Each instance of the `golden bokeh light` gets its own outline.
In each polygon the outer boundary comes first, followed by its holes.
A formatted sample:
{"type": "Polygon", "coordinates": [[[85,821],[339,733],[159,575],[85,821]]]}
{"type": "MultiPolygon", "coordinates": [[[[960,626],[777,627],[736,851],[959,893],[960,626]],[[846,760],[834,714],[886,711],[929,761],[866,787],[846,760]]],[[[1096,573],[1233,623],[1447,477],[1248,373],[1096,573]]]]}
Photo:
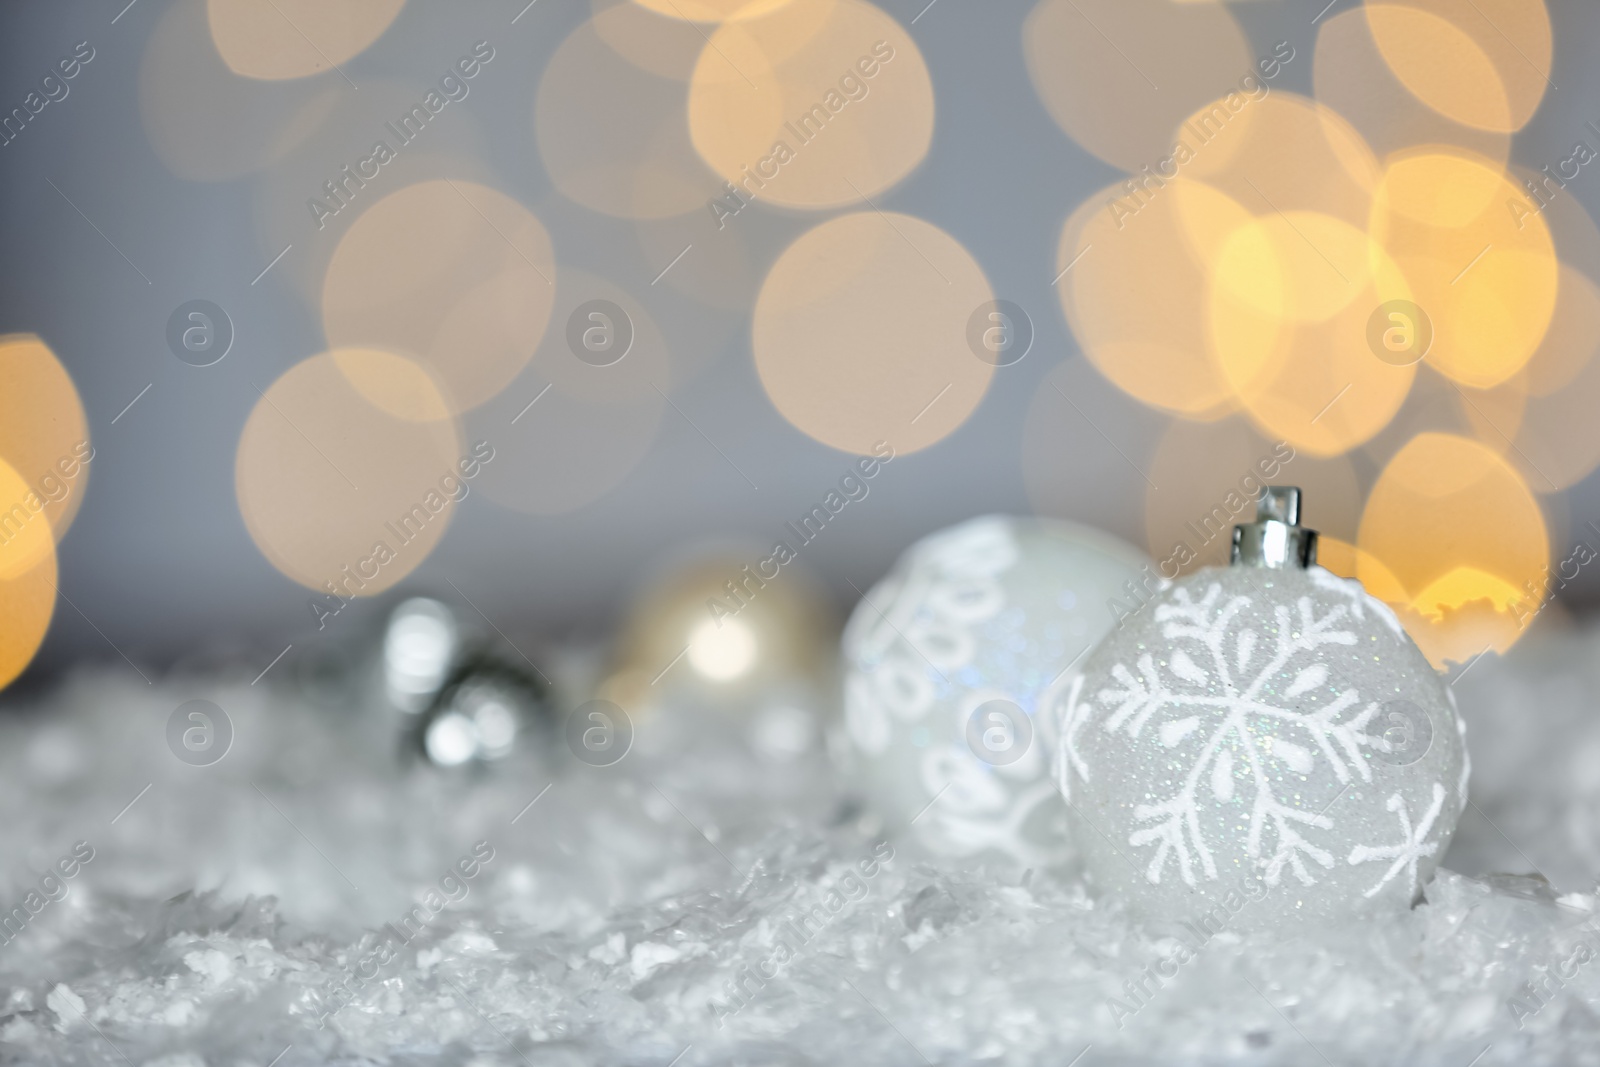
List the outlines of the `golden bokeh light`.
{"type": "Polygon", "coordinates": [[[350,88],[343,83],[267,83],[239,77],[225,65],[213,45],[203,0],[178,0],[165,10],[147,42],[138,77],[139,111],[149,141],[163,163],[178,177],[199,181],[227,181],[257,171],[281,159],[326,120],[350,88]]]}
{"type": "Polygon", "coordinates": [[[1549,396],[1574,383],[1594,361],[1596,350],[1600,343],[1600,290],[1589,276],[1566,264],[1561,264],[1558,295],[1550,326],[1525,371],[1527,393],[1537,397],[1549,396]]]}
{"type": "Polygon", "coordinates": [[[1505,206],[1520,220],[1540,215],[1546,223],[1560,257],[1556,303],[1550,324],[1536,351],[1521,371],[1492,389],[1476,390],[1456,386],[1456,397],[1469,430],[1513,464],[1535,492],[1542,494],[1547,508],[1558,502],[1549,495],[1585,479],[1600,460],[1600,438],[1592,432],[1590,412],[1596,404],[1600,373],[1592,370],[1600,333],[1600,294],[1591,278],[1600,277],[1600,231],[1578,199],[1563,191],[1558,168],[1546,168],[1545,174],[1516,167],[1513,176],[1535,186],[1525,200],[1512,200],[1505,206]]]}
{"type": "Polygon", "coordinates": [[[1557,261],[1551,235],[1540,214],[1517,215],[1507,206],[1527,198],[1491,161],[1434,145],[1391,157],[1374,197],[1371,231],[1404,272],[1415,302],[1431,319],[1435,337],[1427,358],[1429,365],[1462,384],[1483,390],[1511,378],[1531,359],[1550,322],[1557,293],[1557,261]]]}
{"type": "Polygon", "coordinates": [[[283,80],[304,77],[332,69],[366,49],[389,27],[404,6],[405,0],[347,0],[333,5],[321,0],[272,0],[264,5],[254,0],[206,0],[207,19],[217,52],[234,73],[254,79],[283,80]]]}
{"type": "MultiPolygon", "coordinates": [[[[1517,405],[1516,418],[1495,418],[1500,434],[1495,440],[1508,462],[1517,468],[1532,489],[1544,494],[1571,487],[1589,475],[1600,463],[1600,433],[1596,433],[1596,412],[1600,412],[1600,361],[1595,358],[1600,342],[1600,290],[1586,275],[1563,265],[1560,293],[1550,330],[1523,374],[1499,389],[1512,395],[1499,399],[1502,406],[1517,405]]],[[[1483,398],[1472,398],[1482,406],[1483,398]]]]}
{"type": "Polygon", "coordinates": [[[715,172],[734,188],[717,191],[730,210],[745,202],[762,201],[796,208],[827,208],[860,203],[901,181],[926,156],[935,123],[932,81],[918,46],[904,26],[865,0],[789,3],[764,16],[723,23],[711,37],[695,68],[689,98],[689,124],[694,146],[715,172]]]}
{"type": "Polygon", "coordinates": [[[548,516],[566,514],[599,500],[639,465],[657,438],[676,374],[662,332],[643,306],[629,293],[608,280],[569,267],[558,280],[553,327],[522,374],[497,399],[472,414],[467,423],[473,435],[491,438],[503,459],[485,470],[480,487],[496,503],[523,513],[548,516]]]}
{"type": "Polygon", "coordinates": [[[1208,103],[1186,118],[1178,130],[1178,140],[1187,150],[1174,158],[1172,170],[1215,187],[1260,215],[1299,209],[1323,212],[1365,229],[1368,222],[1372,194],[1381,170],[1369,146],[1351,124],[1329,107],[1285,90],[1259,98],[1244,97],[1238,111],[1230,110],[1226,98],[1208,103]]]}
{"type": "MultiPolygon", "coordinates": [[[[1497,451],[1504,447],[1504,441],[1493,429],[1489,419],[1473,415],[1464,396],[1478,403],[1506,386],[1486,391],[1468,389],[1434,371],[1424,362],[1419,365],[1410,391],[1400,409],[1382,430],[1360,446],[1363,465],[1374,464],[1380,470],[1415,437],[1424,433],[1442,433],[1465,437],[1475,437],[1497,451]]],[[[1506,414],[1497,409],[1492,418],[1502,419],[1506,414]]]]}
{"type": "Polygon", "coordinates": [[[493,465],[493,442],[475,442],[468,452],[452,417],[427,421],[392,414],[374,404],[353,383],[340,364],[359,366],[363,379],[386,377],[390,384],[382,399],[407,413],[448,410],[446,400],[422,367],[395,354],[373,351],[324,353],[295,364],[264,391],[245,424],[235,459],[235,487],[241,514],[257,547],[283,574],[311,589],[343,599],[380,593],[414,570],[437,544],[474,480],[493,465]],[[407,399],[400,394],[409,388],[418,394],[407,399]]]}
{"type": "Polygon", "coordinates": [[[1367,0],[1364,8],[1368,26],[1382,55],[1401,82],[1423,103],[1460,124],[1495,132],[1510,132],[1522,128],[1533,115],[1548,88],[1553,48],[1551,25],[1544,0],[1407,0],[1403,3],[1367,0]]]}
{"type": "Polygon", "coordinates": [[[1361,580],[1367,593],[1377,599],[1390,604],[1404,605],[1408,598],[1403,585],[1379,560],[1362,550],[1349,540],[1319,533],[1317,548],[1317,564],[1344,578],[1361,580]]]}
{"type": "Polygon", "coordinates": [[[659,68],[670,56],[657,52],[658,62],[647,70],[626,57],[601,36],[593,19],[573,31],[559,46],[541,75],[534,108],[534,125],[540,157],[555,187],[567,198],[598,213],[621,218],[661,218],[706,208],[707,202],[718,193],[719,180],[694,151],[685,112],[690,94],[686,82],[698,51],[684,51],[676,56],[682,73],[668,76],[659,68]]]}
{"type": "Polygon", "coordinates": [[[592,0],[594,32],[617,54],[640,69],[661,78],[687,81],[707,39],[701,26],[672,12],[657,10],[636,0],[592,0]]]}
{"type": "Polygon", "coordinates": [[[47,525],[37,517],[14,527],[14,502],[22,499],[32,490],[25,478],[4,459],[0,460],[0,522],[0,616],[5,622],[0,627],[0,690],[17,677],[32,659],[49,628],[56,598],[57,564],[54,542],[47,525]]]}
{"type": "Polygon", "coordinates": [[[1057,256],[1058,292],[1066,318],[1087,358],[1122,390],[1150,405],[1193,418],[1214,418],[1227,413],[1235,405],[1232,389],[1207,340],[1212,268],[1227,238],[1251,220],[1251,214],[1231,198],[1207,185],[1181,178],[1132,198],[1122,185],[1113,185],[1089,197],[1064,225],[1057,256]]]}
{"type": "Polygon", "coordinates": [[[1225,376],[1239,400],[1262,431],[1315,455],[1334,456],[1364,442],[1380,431],[1400,409],[1415,375],[1414,365],[1397,365],[1375,354],[1370,326],[1373,315],[1390,302],[1410,300],[1411,293],[1397,267],[1366,233],[1333,216],[1307,211],[1289,211],[1256,218],[1229,234],[1217,256],[1210,305],[1211,340],[1225,376]]]}
{"type": "Polygon", "coordinates": [[[1369,589],[1402,587],[1406,600],[1394,604],[1415,640],[1436,666],[1464,662],[1489,647],[1502,652],[1515,642],[1544,594],[1549,547],[1546,523],[1535,496],[1518,472],[1494,450],[1479,442],[1448,434],[1422,433],[1391,458],[1368,497],[1356,545],[1382,567],[1358,561],[1358,576],[1369,589]]]}
{"type": "Polygon", "coordinates": [[[766,277],[755,305],[752,340],[756,366],[769,399],[790,423],[818,441],[847,452],[871,454],[881,441],[901,455],[942,440],[965,421],[985,395],[994,368],[968,347],[968,321],[994,297],[982,269],[956,240],[931,223],[904,214],[864,212],[836,217],[808,231],[783,252],[766,277]]]}
{"type": "MultiPolygon", "coordinates": [[[[1224,4],[1211,1],[1177,5],[1166,0],[1044,0],[1029,14],[1022,36],[1029,77],[1054,121],[1071,138],[1097,157],[1135,174],[1173,155],[1179,124],[1204,102],[1230,97],[1245,102],[1264,91],[1256,61],[1237,22],[1224,4]]],[[[1267,59],[1281,64],[1282,56],[1267,59]]]]}
{"type": "MultiPolygon", "coordinates": [[[[537,218],[516,201],[486,186],[462,180],[444,179],[413,184],[378,201],[361,214],[339,242],[324,280],[322,310],[326,339],[334,348],[373,348],[414,359],[438,383],[452,412],[480,405],[503,389],[527,363],[549,324],[556,272],[550,238],[537,218]]],[[[389,395],[384,383],[367,375],[353,375],[350,380],[373,402],[395,414],[427,392],[406,388],[397,398],[389,395]]],[[[437,419],[435,412],[423,411],[416,417],[437,419]]]]}
{"type": "Polygon", "coordinates": [[[55,542],[48,522],[32,505],[40,502],[36,492],[12,465],[0,458],[0,581],[14,581],[22,578],[55,556],[55,542]]]}
{"type": "Polygon", "coordinates": [[[1526,168],[1513,168],[1511,178],[1522,185],[1526,195],[1522,202],[1507,205],[1507,210],[1520,221],[1537,214],[1543,217],[1555,243],[1557,253],[1562,263],[1578,270],[1591,279],[1600,279],[1600,229],[1581,200],[1566,189],[1576,175],[1581,175],[1584,171],[1574,169],[1600,156],[1587,141],[1581,141],[1566,150],[1564,157],[1538,171],[1526,168]]]}
{"type": "MultiPolygon", "coordinates": [[[[494,67],[481,65],[463,107],[452,100],[418,132],[419,113],[427,116],[426,89],[414,80],[363,78],[358,103],[345,102],[302,143],[248,182],[255,248],[241,251],[241,262],[252,267],[248,281],[272,264],[253,289],[287,290],[320,320],[327,269],[342,237],[362,215],[384,197],[420,182],[446,180],[499,187],[488,164],[490,132],[474,106],[494,67]],[[279,253],[292,243],[294,248],[273,264],[279,253]]],[[[289,83],[256,83],[269,92],[289,83]]],[[[506,56],[497,52],[496,64],[506,56]]]]}
{"type": "Polygon", "coordinates": [[[16,500],[6,498],[4,506],[9,514],[13,504],[21,504],[31,525],[36,519],[58,541],[65,535],[77,513],[87,489],[90,464],[94,455],[84,411],[72,378],[48,346],[34,334],[0,336],[0,458],[22,476],[28,491],[16,500]]]}
{"type": "Polygon", "coordinates": [[[1546,492],[1555,488],[1555,484],[1545,477],[1533,477],[1534,472],[1514,455],[1516,438],[1528,413],[1528,373],[1526,369],[1504,382],[1488,390],[1472,389],[1451,383],[1468,433],[1512,462],[1536,492],[1546,492]]]}
{"type": "Polygon", "coordinates": [[[1173,419],[1151,457],[1145,496],[1145,541],[1163,577],[1172,578],[1206,565],[1226,565],[1230,559],[1233,525],[1253,520],[1263,485],[1294,485],[1304,489],[1306,504],[1302,523],[1329,535],[1354,537],[1360,512],[1361,494],[1354,468],[1347,458],[1320,459],[1300,452],[1288,441],[1266,437],[1239,418],[1231,418],[1208,424],[1173,419]]]}
{"type": "Polygon", "coordinates": [[[1312,60],[1313,82],[1317,99],[1352,123],[1379,158],[1421,144],[1446,144],[1464,147],[1488,159],[1504,163],[1510,154],[1510,135],[1459,124],[1422,103],[1396,77],[1374,39],[1364,11],[1358,7],[1325,18],[1321,23],[1312,60]]]}

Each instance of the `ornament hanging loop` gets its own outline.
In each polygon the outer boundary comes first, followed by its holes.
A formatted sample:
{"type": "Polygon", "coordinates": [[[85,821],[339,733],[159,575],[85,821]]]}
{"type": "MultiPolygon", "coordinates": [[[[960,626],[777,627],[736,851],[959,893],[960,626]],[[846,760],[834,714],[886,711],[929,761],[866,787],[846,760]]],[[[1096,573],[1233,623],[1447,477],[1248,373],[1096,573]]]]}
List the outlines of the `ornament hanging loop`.
{"type": "Polygon", "coordinates": [[[1317,531],[1299,526],[1301,491],[1298,487],[1267,486],[1263,488],[1258,500],[1255,522],[1238,524],[1234,527],[1231,560],[1232,565],[1280,569],[1306,569],[1316,562],[1317,531]]]}

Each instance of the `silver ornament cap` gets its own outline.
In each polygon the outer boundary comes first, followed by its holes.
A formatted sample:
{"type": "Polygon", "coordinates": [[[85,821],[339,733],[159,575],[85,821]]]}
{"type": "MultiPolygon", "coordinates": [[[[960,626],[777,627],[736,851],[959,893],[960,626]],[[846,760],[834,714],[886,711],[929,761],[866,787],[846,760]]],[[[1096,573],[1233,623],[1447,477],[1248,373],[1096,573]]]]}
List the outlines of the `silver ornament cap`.
{"type": "Polygon", "coordinates": [[[1281,569],[1290,568],[1305,569],[1316,563],[1317,532],[1299,525],[1301,491],[1298,487],[1266,486],[1259,495],[1255,522],[1237,524],[1233,531],[1231,561],[1233,565],[1281,569]]]}

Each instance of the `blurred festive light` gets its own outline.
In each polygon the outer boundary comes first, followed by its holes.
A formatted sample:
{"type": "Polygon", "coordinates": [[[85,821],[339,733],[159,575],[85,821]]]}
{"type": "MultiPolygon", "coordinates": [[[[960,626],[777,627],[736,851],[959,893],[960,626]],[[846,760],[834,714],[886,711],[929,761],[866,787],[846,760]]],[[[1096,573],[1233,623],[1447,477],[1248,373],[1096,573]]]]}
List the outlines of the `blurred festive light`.
{"type": "Polygon", "coordinates": [[[696,53],[679,54],[683,74],[667,77],[654,68],[646,70],[627,59],[602,38],[593,19],[580,26],[562,42],[542,72],[534,107],[535,134],[542,162],[556,188],[568,199],[603,214],[626,218],[661,218],[706,209],[706,202],[718,194],[718,181],[692,147],[685,115],[689,91],[685,83],[696,53]]]}
{"type": "Polygon", "coordinates": [[[642,70],[662,78],[687,81],[706,41],[702,27],[686,19],[663,3],[661,11],[635,0],[591,0],[593,11],[592,25],[596,34],[621,57],[642,70]]]}
{"type": "Polygon", "coordinates": [[[1235,200],[1204,184],[1179,178],[1133,199],[1122,185],[1113,185],[1090,196],[1065,223],[1057,254],[1058,291],[1066,318],[1086,356],[1121,389],[1148,404],[1193,418],[1218,418],[1234,408],[1233,391],[1207,340],[1212,268],[1228,237],[1251,220],[1251,214],[1235,200]]]}
{"type": "Polygon", "coordinates": [[[1553,48],[1551,24],[1544,0],[1406,0],[1405,4],[1366,0],[1364,9],[1368,26],[1382,55],[1401,82],[1426,105],[1464,125],[1497,132],[1521,130],[1536,110],[1549,84],[1553,48]]]}
{"type": "Polygon", "coordinates": [[[423,737],[424,751],[429,760],[439,767],[455,767],[466,763],[476,755],[478,747],[477,729],[470,717],[458,711],[451,710],[432,719],[425,729],[423,737]]]}
{"type": "Polygon", "coordinates": [[[1282,65],[1283,56],[1269,56],[1260,69],[1240,28],[1224,4],[1211,2],[1175,4],[1165,0],[1043,0],[1029,15],[1023,31],[1023,46],[1033,86],[1058,126],[1088,151],[1126,171],[1138,173],[1173,155],[1175,134],[1181,122],[1203,103],[1230,94],[1242,100],[1262,91],[1261,75],[1282,65]]]}
{"type": "Polygon", "coordinates": [[[319,622],[350,598],[380,593],[416,568],[440,541],[458,502],[494,457],[493,441],[479,442],[466,454],[443,397],[422,367],[395,354],[369,350],[320,354],[294,365],[267,389],[245,423],[236,455],[235,486],[242,517],[259,550],[285,575],[325,596],[310,602],[319,622]],[[359,380],[388,385],[383,398],[399,415],[370,401],[341,366],[360,367],[359,380]],[[415,417],[429,410],[439,416],[430,421],[415,417]]]}
{"type": "Polygon", "coordinates": [[[1473,389],[1452,383],[1462,419],[1470,435],[1512,462],[1536,492],[1548,492],[1555,488],[1554,481],[1538,475],[1524,462],[1519,462],[1513,453],[1516,438],[1528,413],[1528,371],[1524,369],[1506,381],[1486,390],[1473,389]]]}
{"type": "Polygon", "coordinates": [[[1217,255],[1210,306],[1210,335],[1220,365],[1244,408],[1264,432],[1316,455],[1337,455],[1365,441],[1384,427],[1401,406],[1415,376],[1414,364],[1399,365],[1374,353],[1371,332],[1373,316],[1412,297],[1397,266],[1366,233],[1330,215],[1306,211],[1288,211],[1258,218],[1232,232],[1217,255]]]}
{"type": "Polygon", "coordinates": [[[1225,98],[1203,105],[1178,126],[1178,142],[1188,150],[1173,159],[1172,171],[1211,185],[1260,215],[1302,209],[1328,214],[1364,229],[1368,225],[1372,194],[1381,171],[1370,147],[1350,123],[1333,109],[1297,94],[1281,90],[1265,95],[1241,97],[1236,111],[1225,98]]]}
{"type": "Polygon", "coordinates": [[[0,581],[15,582],[55,559],[55,544],[50,525],[40,509],[33,507],[41,501],[36,492],[10,463],[0,460],[0,581]]]}
{"type": "Polygon", "coordinates": [[[1364,232],[1333,216],[1314,211],[1292,210],[1256,217],[1233,230],[1218,249],[1213,266],[1213,293],[1259,314],[1297,323],[1319,323],[1331,320],[1375,285],[1380,299],[1408,295],[1398,271],[1364,232]]]}
{"type": "Polygon", "coordinates": [[[1549,396],[1575,382],[1593,364],[1597,347],[1600,343],[1600,291],[1588,275],[1564,263],[1560,267],[1558,295],[1549,329],[1525,369],[1525,387],[1529,394],[1540,397],[1549,396]]]}
{"type": "MultiPolygon", "coordinates": [[[[556,271],[550,240],[539,220],[512,198],[475,182],[446,179],[415,184],[384,197],[363,212],[339,242],[324,281],[322,310],[326,337],[334,348],[375,348],[412,358],[434,376],[454,412],[477,406],[502,390],[525,365],[550,321],[556,271]]],[[[398,415],[394,402],[428,397],[428,391],[407,388],[395,399],[385,399],[383,379],[352,375],[350,380],[367,399],[398,415]]]]}
{"type": "Polygon", "coordinates": [[[1545,590],[1549,545],[1546,523],[1534,495],[1517,471],[1493,450],[1479,442],[1445,433],[1422,433],[1391,458],[1369,495],[1362,517],[1357,547],[1382,565],[1380,569],[1357,557],[1358,576],[1371,592],[1397,583],[1405,592],[1404,602],[1392,602],[1416,641],[1437,667],[1449,661],[1463,662],[1488,648],[1503,651],[1516,641],[1545,590]]]}
{"type": "Polygon", "coordinates": [[[0,457],[0,621],[0,690],[17,677],[31,661],[49,628],[57,592],[57,564],[55,545],[48,523],[38,516],[18,518],[18,509],[33,490],[18,471],[0,457]]]}
{"type": "Polygon", "coordinates": [[[333,5],[316,0],[273,0],[265,5],[249,0],[205,0],[212,40],[226,65],[238,75],[265,80],[280,80],[304,77],[332,69],[366,49],[389,27],[404,6],[405,0],[360,0],[333,5]]]}
{"type": "Polygon", "coordinates": [[[1261,487],[1270,484],[1301,486],[1309,506],[1303,522],[1338,535],[1354,537],[1361,509],[1361,490],[1352,463],[1343,457],[1321,459],[1302,453],[1290,442],[1265,436],[1241,419],[1231,418],[1212,423],[1172,420],[1149,461],[1144,508],[1144,528],[1147,545],[1162,577],[1172,578],[1200,567],[1228,564],[1234,524],[1253,520],[1261,487]]]}
{"type": "Polygon", "coordinates": [[[826,208],[859,203],[896,184],[924,159],[931,141],[934,122],[934,91],[922,54],[906,29],[879,8],[862,0],[829,0],[786,4],[763,16],[726,22],[712,35],[694,70],[689,99],[689,126],[695,149],[728,184],[717,190],[710,210],[732,214],[753,200],[803,208],[826,208]]]}
{"type": "MultiPolygon", "coordinates": [[[[1385,427],[1359,447],[1363,469],[1371,464],[1380,470],[1415,437],[1424,433],[1444,433],[1465,437],[1480,437],[1480,430],[1494,433],[1485,422],[1481,427],[1469,420],[1460,385],[1429,368],[1424,362],[1418,369],[1411,388],[1404,402],[1385,427]]],[[[1483,395],[1480,390],[1469,393],[1475,399],[1483,395]]]]}
{"type": "MultiPolygon", "coordinates": [[[[448,179],[464,186],[470,182],[493,188],[498,180],[488,166],[490,134],[476,95],[450,102],[417,133],[418,116],[430,114],[423,102],[429,85],[414,78],[384,78],[362,77],[360,92],[340,106],[301,142],[249,181],[254,248],[241,251],[241,264],[249,264],[251,278],[265,270],[255,289],[289,290],[320,320],[328,269],[346,232],[385,196],[425,182],[448,179]],[[294,250],[278,258],[289,244],[294,250]]],[[[505,53],[497,53],[494,63],[479,66],[475,79],[463,79],[462,85],[473,94],[485,91],[505,53]]],[[[255,83],[268,93],[292,83],[255,83]]],[[[470,50],[459,44],[449,56],[470,58],[470,50]]]]}
{"type": "Polygon", "coordinates": [[[422,711],[444,685],[460,651],[461,639],[460,628],[453,612],[440,601],[425,597],[412,597],[399,604],[391,613],[386,624],[382,648],[382,664],[385,692],[390,704],[402,712],[412,714],[422,711]]]}
{"type": "Polygon", "coordinates": [[[1517,419],[1498,419],[1497,428],[1512,439],[1495,441],[1508,463],[1517,468],[1533,490],[1544,494],[1571,487],[1588,476],[1600,463],[1600,433],[1596,432],[1596,412],[1600,410],[1600,361],[1594,357],[1600,344],[1600,289],[1586,276],[1563,265],[1560,291],[1551,328],[1523,374],[1496,391],[1515,390],[1502,404],[1518,403],[1517,419]]]}
{"type": "Polygon", "coordinates": [[[616,284],[574,268],[564,268],[557,283],[552,327],[524,371],[502,394],[467,417],[472,436],[491,438],[506,459],[484,471],[480,487],[499,504],[529,514],[554,515],[572,511],[602,497],[639,464],[656,438],[676,374],[661,331],[639,302],[616,284]]]}
{"type": "Polygon", "coordinates": [[[328,118],[350,87],[342,82],[290,83],[270,84],[240,78],[224,64],[212,42],[204,0],[177,0],[166,9],[149,38],[139,70],[139,110],[149,141],[164,164],[177,176],[196,181],[227,181],[260,169],[281,158],[328,118]]]}
{"type": "Polygon", "coordinates": [[[1550,323],[1557,291],[1557,261],[1549,230],[1540,214],[1517,215],[1507,207],[1527,199],[1493,162],[1460,151],[1429,147],[1391,157],[1374,197],[1371,233],[1396,260],[1412,290],[1412,299],[1431,318],[1435,338],[1427,358],[1429,365],[1464,385],[1485,389],[1511,377],[1531,358],[1550,323]]]}
{"type": "MultiPolygon", "coordinates": [[[[49,347],[34,334],[0,336],[0,457],[22,476],[29,492],[14,500],[6,496],[4,506],[8,513],[14,504],[22,505],[29,524],[36,522],[48,529],[57,541],[68,531],[87,490],[90,463],[94,454],[82,405],[71,377],[49,347]]],[[[14,535],[15,531],[0,525],[0,530],[14,535]]]]}
{"type": "Polygon", "coordinates": [[[1572,168],[1600,157],[1600,135],[1575,142],[1562,157],[1538,170],[1528,167],[1510,167],[1509,178],[1522,185],[1525,195],[1521,201],[1507,205],[1507,210],[1520,220],[1535,214],[1542,216],[1551,235],[1561,262],[1581,272],[1590,279],[1600,279],[1600,229],[1580,198],[1565,191],[1573,176],[1572,168]]]}
{"type": "Polygon", "coordinates": [[[1507,133],[1482,130],[1453,121],[1419,101],[1395,75],[1374,40],[1365,12],[1357,7],[1322,20],[1311,63],[1316,97],[1352,123],[1379,157],[1422,144],[1458,145],[1496,162],[1505,163],[1510,153],[1510,137],[1507,133]]]}
{"type": "Polygon", "coordinates": [[[933,224],[901,213],[863,212],[836,217],[805,233],[782,253],[763,283],[754,312],[752,341],[756,366],[769,399],[789,422],[821,443],[866,456],[884,441],[899,455],[915,451],[941,440],[964,422],[985,394],[994,367],[967,346],[967,321],[994,296],[981,268],[958,242],[933,224]]]}
{"type": "Polygon", "coordinates": [[[1404,585],[1375,557],[1359,548],[1349,540],[1319,534],[1317,548],[1318,564],[1343,577],[1361,580],[1368,594],[1389,604],[1405,605],[1408,599],[1404,585]]]}
{"type": "Polygon", "coordinates": [[[733,681],[748,672],[755,663],[758,649],[755,636],[747,626],[736,618],[717,620],[707,618],[690,632],[687,661],[702,675],[714,682],[733,681]]]}

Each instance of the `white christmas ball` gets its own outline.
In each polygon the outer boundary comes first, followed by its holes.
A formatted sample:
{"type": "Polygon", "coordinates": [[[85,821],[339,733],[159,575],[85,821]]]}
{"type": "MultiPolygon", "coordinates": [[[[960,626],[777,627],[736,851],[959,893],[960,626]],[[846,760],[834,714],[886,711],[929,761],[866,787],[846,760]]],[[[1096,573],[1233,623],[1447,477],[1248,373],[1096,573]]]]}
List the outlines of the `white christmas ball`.
{"type": "Polygon", "coordinates": [[[1056,765],[1086,869],[1105,895],[1121,899],[1145,919],[1195,920],[1239,929],[1346,920],[1367,910],[1411,907],[1436,869],[1466,801],[1468,770],[1462,727],[1448,690],[1387,607],[1366,594],[1359,584],[1318,568],[1235,567],[1200,570],[1156,594],[1091,653],[1065,705],[1056,765]]]}
{"type": "Polygon", "coordinates": [[[1053,708],[1070,684],[1073,670],[1115,621],[1108,602],[1126,595],[1148,561],[1139,551],[1106,534],[1074,523],[989,515],[931,535],[908,549],[890,575],[868,592],[852,615],[843,640],[846,766],[890,831],[910,831],[937,852],[965,856],[996,849],[1032,866],[1060,862],[1069,850],[1064,807],[1048,771],[1055,738],[1053,708]]]}

